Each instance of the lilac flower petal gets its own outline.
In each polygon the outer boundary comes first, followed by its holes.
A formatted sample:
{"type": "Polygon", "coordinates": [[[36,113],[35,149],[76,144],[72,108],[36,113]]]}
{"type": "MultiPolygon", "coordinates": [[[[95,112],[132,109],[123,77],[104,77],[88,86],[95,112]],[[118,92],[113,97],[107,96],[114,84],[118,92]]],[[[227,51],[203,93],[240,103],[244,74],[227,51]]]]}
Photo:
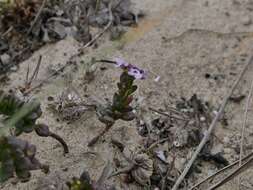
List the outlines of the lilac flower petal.
{"type": "Polygon", "coordinates": [[[147,74],[146,75],[145,71],[133,65],[128,63],[122,59],[120,58],[116,58],[114,59],[116,63],[115,62],[115,67],[119,67],[127,71],[129,75],[134,77],[136,79],[145,79],[147,74]]]}
{"type": "Polygon", "coordinates": [[[144,79],[145,78],[144,74],[145,76],[145,72],[142,70],[137,68],[137,67],[133,67],[129,69],[128,73],[129,75],[134,77],[136,79],[144,79]]]}
{"type": "Polygon", "coordinates": [[[129,66],[129,64],[127,62],[120,58],[115,58],[115,62],[116,62],[115,66],[118,67],[125,68],[129,66]]]}

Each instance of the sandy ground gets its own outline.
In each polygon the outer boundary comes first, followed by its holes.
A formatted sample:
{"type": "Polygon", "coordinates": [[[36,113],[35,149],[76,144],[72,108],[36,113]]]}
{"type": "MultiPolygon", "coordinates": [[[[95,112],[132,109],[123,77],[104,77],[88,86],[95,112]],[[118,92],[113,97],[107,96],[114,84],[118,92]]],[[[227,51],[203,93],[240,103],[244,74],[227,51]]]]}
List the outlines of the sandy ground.
{"type": "MultiPolygon", "coordinates": [[[[14,185],[10,183],[5,184],[2,189],[7,190],[61,189],[62,180],[69,179],[73,176],[78,176],[85,167],[92,175],[96,179],[107,160],[112,160],[115,153],[114,147],[109,143],[112,135],[120,136],[121,140],[128,146],[134,146],[142,139],[136,132],[135,123],[118,122],[112,130],[92,149],[87,149],[87,142],[104,126],[98,121],[93,113],[85,113],[82,118],[70,124],[56,121],[56,117],[46,108],[48,103],[47,97],[57,95],[67,87],[65,77],[71,73],[73,80],[72,84],[82,96],[95,96],[100,99],[111,98],[115,88],[115,83],[120,73],[110,66],[102,65],[109,69],[103,70],[97,69],[95,79],[89,83],[83,80],[84,74],[87,69],[85,65],[92,57],[111,59],[115,57],[122,57],[148,71],[149,75],[147,79],[139,83],[138,97],[144,98],[143,105],[147,104],[157,108],[164,106],[164,102],[169,104],[182,97],[189,98],[195,93],[215,106],[218,107],[240,71],[252,55],[253,43],[253,5],[252,0],[156,0],[133,0],[136,9],[142,9],[147,15],[140,23],[137,28],[132,28],[118,41],[110,41],[106,35],[98,41],[98,48],[89,48],[78,61],[83,60],[84,64],[73,65],[65,73],[50,81],[40,89],[32,94],[41,101],[44,113],[41,120],[49,125],[53,131],[62,136],[70,146],[70,153],[63,157],[61,147],[53,140],[38,137],[34,134],[22,136],[38,146],[38,156],[42,162],[49,163],[51,172],[47,176],[38,171],[34,172],[30,182],[23,184],[14,185]],[[217,80],[204,78],[206,73],[217,76],[217,80]],[[87,154],[87,151],[95,151],[100,153],[96,156],[87,154]],[[153,80],[158,76],[162,77],[158,83],[153,80]],[[44,188],[43,183],[52,184],[44,188]]],[[[21,67],[17,72],[10,75],[11,83],[0,88],[16,87],[24,83],[27,66],[35,67],[39,55],[43,55],[43,62],[37,82],[49,76],[49,71],[65,63],[71,55],[75,54],[79,46],[77,42],[69,38],[54,44],[43,47],[28,60],[22,63],[21,67]]],[[[229,126],[225,127],[219,125],[214,133],[222,142],[222,147],[228,160],[232,161],[238,158],[230,142],[233,138],[234,147],[239,145],[244,103],[239,104],[229,103],[226,109],[226,114],[228,118],[229,126]]],[[[253,66],[251,66],[237,89],[235,94],[247,94],[253,72],[253,66]]],[[[253,121],[250,116],[246,130],[245,153],[252,150],[253,121]]],[[[242,174],[242,184],[241,189],[253,189],[253,169],[242,174]]],[[[120,189],[142,189],[133,185],[127,186],[121,183],[118,177],[111,181],[116,181],[120,189]]],[[[219,189],[236,189],[237,179],[219,189]]],[[[199,180],[207,175],[210,168],[199,176],[199,180]]],[[[253,114],[252,110],[248,114],[253,114]]]]}

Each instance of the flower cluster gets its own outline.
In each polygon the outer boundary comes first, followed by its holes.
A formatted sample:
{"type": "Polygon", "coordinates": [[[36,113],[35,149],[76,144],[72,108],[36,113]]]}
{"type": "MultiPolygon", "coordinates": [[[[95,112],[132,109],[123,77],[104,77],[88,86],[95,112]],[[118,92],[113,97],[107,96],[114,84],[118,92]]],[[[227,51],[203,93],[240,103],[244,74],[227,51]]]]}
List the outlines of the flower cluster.
{"type": "Polygon", "coordinates": [[[146,78],[146,74],[145,71],[133,65],[128,63],[122,59],[118,58],[116,58],[115,61],[115,66],[118,67],[119,67],[126,71],[128,74],[129,75],[135,78],[136,79],[144,79],[146,78]]]}

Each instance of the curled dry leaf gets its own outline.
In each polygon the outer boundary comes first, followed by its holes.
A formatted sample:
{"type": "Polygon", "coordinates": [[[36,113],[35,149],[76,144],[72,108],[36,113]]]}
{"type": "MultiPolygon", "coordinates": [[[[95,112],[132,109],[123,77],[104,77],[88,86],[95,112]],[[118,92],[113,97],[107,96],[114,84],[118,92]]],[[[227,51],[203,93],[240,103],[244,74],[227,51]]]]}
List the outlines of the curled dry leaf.
{"type": "Polygon", "coordinates": [[[152,176],[153,170],[153,163],[152,158],[151,160],[147,154],[136,154],[138,155],[134,155],[133,160],[136,164],[136,168],[130,172],[132,176],[139,184],[144,185],[148,184],[150,181],[150,177],[152,176]]]}

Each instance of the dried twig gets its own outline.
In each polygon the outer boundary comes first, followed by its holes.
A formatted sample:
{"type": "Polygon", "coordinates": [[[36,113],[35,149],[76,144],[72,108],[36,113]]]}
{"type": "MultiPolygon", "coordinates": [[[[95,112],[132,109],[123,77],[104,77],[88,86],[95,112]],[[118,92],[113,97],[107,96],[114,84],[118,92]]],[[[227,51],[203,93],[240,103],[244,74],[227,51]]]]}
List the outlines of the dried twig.
{"type": "Polygon", "coordinates": [[[40,55],[39,58],[38,62],[34,71],[33,74],[30,79],[30,83],[32,83],[33,80],[36,79],[39,71],[42,60],[42,55],[40,55]]]}
{"type": "Polygon", "coordinates": [[[221,186],[233,179],[240,174],[250,168],[253,164],[253,158],[252,156],[249,160],[238,168],[236,169],[232,172],[226,177],[214,185],[209,188],[208,190],[212,190],[216,189],[221,186]]]}
{"type": "MultiPolygon", "coordinates": [[[[104,28],[102,32],[98,33],[95,37],[86,44],[83,47],[79,48],[78,53],[71,56],[69,60],[75,59],[74,58],[79,56],[83,53],[84,49],[88,48],[91,44],[92,44],[106,32],[112,24],[113,22],[113,16],[111,8],[111,5],[109,5],[110,19],[108,23],[105,28],[104,28]]],[[[48,80],[54,77],[59,73],[72,64],[68,64],[72,61],[68,61],[68,62],[55,71],[49,76],[45,79],[40,82],[39,84],[25,92],[24,95],[27,95],[36,89],[42,87],[44,83],[48,82],[48,80]]]]}
{"type": "Polygon", "coordinates": [[[168,140],[170,138],[168,137],[166,138],[164,138],[157,141],[152,144],[147,148],[140,149],[137,153],[138,154],[144,152],[148,152],[155,147],[160,144],[168,140]]]}
{"type": "Polygon", "coordinates": [[[161,190],[165,190],[166,188],[166,182],[169,176],[169,175],[171,172],[175,164],[175,160],[176,158],[177,157],[173,156],[173,159],[171,163],[170,162],[170,167],[168,166],[166,174],[163,178],[162,176],[162,185],[161,190]]]}
{"type": "MultiPolygon", "coordinates": [[[[243,123],[241,134],[240,150],[239,164],[239,168],[242,164],[243,148],[243,147],[245,135],[245,130],[248,118],[248,113],[249,105],[250,103],[253,90],[253,80],[252,80],[249,93],[247,99],[245,106],[245,110],[244,114],[243,123]]],[[[240,178],[238,178],[238,189],[240,189],[240,178]]]]}
{"type": "Polygon", "coordinates": [[[105,129],[95,137],[88,143],[89,148],[90,147],[97,143],[97,142],[105,133],[109,131],[109,129],[114,125],[106,125],[105,129]]]}
{"type": "Polygon", "coordinates": [[[253,55],[245,66],[238,77],[234,83],[232,87],[224,99],[220,107],[218,112],[210,125],[208,130],[205,134],[199,145],[193,155],[191,159],[186,166],[184,170],[177,180],[172,189],[173,190],[177,190],[179,186],[184,179],[190,169],[197,158],[202,149],[206,143],[209,139],[209,138],[221,116],[227,104],[229,99],[233,93],[235,89],[239,83],[244,74],[248,68],[251,63],[252,65],[253,59],[253,55]]]}
{"type": "Polygon", "coordinates": [[[111,174],[110,175],[108,178],[108,179],[112,177],[114,177],[121,174],[125,174],[130,172],[136,168],[136,165],[135,164],[131,164],[131,165],[127,167],[117,171],[118,172],[115,172],[111,174]]]}
{"type": "Polygon", "coordinates": [[[104,168],[101,174],[101,175],[97,181],[96,184],[98,187],[102,186],[105,182],[111,172],[110,173],[111,169],[111,164],[109,161],[104,168]]]}
{"type": "Polygon", "coordinates": [[[53,138],[59,142],[60,142],[60,143],[63,147],[64,151],[64,155],[65,154],[69,153],[69,149],[67,143],[58,135],[52,132],[50,132],[49,136],[53,138]]]}
{"type": "Polygon", "coordinates": [[[1,38],[3,38],[7,35],[12,31],[14,27],[12,26],[10,27],[9,27],[7,31],[5,31],[2,35],[1,33],[1,38]]]}
{"type": "Polygon", "coordinates": [[[109,29],[113,22],[113,16],[111,6],[112,6],[110,2],[108,9],[109,9],[109,21],[108,23],[103,30],[94,36],[94,38],[87,43],[82,47],[79,50],[79,54],[82,54],[84,50],[85,49],[91,45],[99,38],[109,29]]]}
{"type": "Polygon", "coordinates": [[[37,14],[36,15],[36,16],[33,21],[27,33],[27,36],[30,34],[38,20],[46,4],[47,0],[43,0],[42,4],[37,14]]]}
{"type": "MultiPolygon", "coordinates": [[[[219,174],[232,167],[239,163],[239,160],[236,161],[225,167],[219,170],[213,174],[207,177],[196,184],[189,189],[189,190],[193,190],[195,189],[204,183],[212,178],[213,178],[219,174]]],[[[244,161],[253,156],[253,152],[249,154],[243,158],[242,157],[242,161],[244,161]]]]}
{"type": "Polygon", "coordinates": [[[34,71],[30,79],[29,80],[29,76],[30,68],[28,64],[28,67],[26,76],[25,85],[25,90],[29,89],[30,88],[32,83],[35,78],[36,80],[39,71],[42,59],[42,57],[40,54],[38,62],[35,69],[34,70],[34,71]]]}
{"type": "Polygon", "coordinates": [[[187,121],[190,119],[188,119],[177,117],[173,115],[165,113],[161,111],[155,109],[151,107],[149,107],[149,111],[150,109],[152,111],[160,114],[165,116],[178,120],[187,121]]]}

